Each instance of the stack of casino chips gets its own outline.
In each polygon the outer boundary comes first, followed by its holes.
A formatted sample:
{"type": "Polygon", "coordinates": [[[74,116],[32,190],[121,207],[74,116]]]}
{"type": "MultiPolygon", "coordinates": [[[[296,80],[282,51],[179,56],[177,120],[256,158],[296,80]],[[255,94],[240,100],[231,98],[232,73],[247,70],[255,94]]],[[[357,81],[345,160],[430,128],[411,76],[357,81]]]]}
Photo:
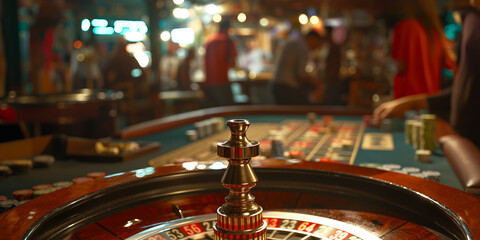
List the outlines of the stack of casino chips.
{"type": "Polygon", "coordinates": [[[420,116],[411,117],[405,121],[405,138],[407,144],[411,144],[416,151],[415,160],[422,162],[430,162],[430,157],[431,153],[435,151],[436,146],[435,133],[435,124],[436,116],[432,114],[423,114],[420,116]]]}
{"type": "Polygon", "coordinates": [[[283,135],[279,134],[277,135],[272,135],[269,137],[271,141],[271,155],[276,158],[283,158],[284,156],[284,141],[285,139],[283,135]]]}
{"type": "Polygon", "coordinates": [[[32,199],[38,197],[45,195],[58,190],[64,188],[68,187],[74,184],[80,184],[84,182],[91,181],[105,177],[106,174],[103,172],[89,172],[86,177],[81,177],[75,178],[71,181],[62,181],[51,184],[41,184],[33,186],[32,189],[22,189],[12,192],[13,199],[8,199],[4,196],[0,196],[0,213],[4,212],[27,201],[32,199]]]}
{"type": "Polygon", "coordinates": [[[436,116],[432,114],[424,114],[422,115],[421,116],[422,128],[420,134],[420,149],[430,150],[432,153],[435,149],[435,124],[436,116]]]}
{"type": "Polygon", "coordinates": [[[43,154],[32,157],[32,159],[22,159],[8,160],[0,162],[0,177],[5,177],[13,174],[17,175],[22,174],[26,174],[30,172],[32,168],[42,168],[49,167],[55,162],[55,158],[51,155],[43,154]]]}
{"type": "Polygon", "coordinates": [[[401,165],[397,164],[390,164],[370,163],[361,163],[360,166],[372,168],[375,168],[383,170],[396,172],[413,176],[438,182],[440,180],[441,174],[440,172],[436,171],[427,170],[423,171],[419,168],[415,167],[402,167],[401,165]]]}
{"type": "Polygon", "coordinates": [[[221,117],[216,117],[212,118],[193,123],[195,130],[188,130],[185,132],[186,136],[189,141],[195,141],[199,139],[204,138],[221,131],[224,129],[224,125],[225,119],[221,117]]]}

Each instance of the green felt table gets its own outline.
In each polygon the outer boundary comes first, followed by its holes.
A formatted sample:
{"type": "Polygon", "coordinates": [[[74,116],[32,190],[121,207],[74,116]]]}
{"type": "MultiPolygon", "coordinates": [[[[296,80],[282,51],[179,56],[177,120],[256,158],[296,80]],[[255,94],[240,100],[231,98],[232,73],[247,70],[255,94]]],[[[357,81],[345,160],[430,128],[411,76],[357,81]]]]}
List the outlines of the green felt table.
{"type": "MultiPolygon", "coordinates": [[[[435,152],[431,156],[431,163],[423,163],[415,160],[415,149],[410,145],[405,143],[405,135],[402,130],[386,131],[376,128],[371,127],[364,130],[363,134],[368,133],[387,133],[392,134],[394,143],[394,150],[364,150],[361,148],[362,142],[360,142],[358,151],[354,161],[354,165],[359,165],[367,163],[388,164],[398,164],[404,167],[416,167],[423,171],[437,171],[441,173],[440,181],[439,182],[461,190],[461,185],[438,145],[435,152]]],[[[191,143],[185,136],[185,131],[195,129],[192,123],[159,133],[147,135],[136,139],[142,141],[158,141],[162,143],[162,148],[157,154],[164,154],[191,143]]],[[[244,116],[236,116],[233,118],[248,119],[253,126],[256,123],[281,123],[287,120],[306,120],[306,115],[248,115],[244,116]]],[[[362,117],[358,116],[333,116],[334,121],[353,121],[362,122],[362,117]]],[[[363,135],[360,140],[363,141],[363,135]]],[[[318,116],[319,120],[322,117],[318,116]]]]}
{"type": "MultiPolygon", "coordinates": [[[[110,163],[98,161],[94,162],[83,162],[67,158],[57,158],[55,164],[49,168],[37,169],[33,169],[30,173],[22,175],[15,175],[0,179],[0,195],[5,195],[11,198],[11,192],[20,189],[30,189],[32,186],[40,184],[51,184],[55,182],[72,180],[74,178],[86,176],[87,172],[102,171],[108,175],[131,171],[149,166],[148,162],[152,159],[179,148],[190,144],[185,135],[185,130],[194,129],[193,124],[195,119],[191,118],[189,122],[185,124],[174,119],[184,119],[186,116],[175,116],[173,121],[166,120],[172,123],[168,128],[161,131],[152,131],[152,133],[133,138],[127,137],[121,138],[129,138],[128,141],[147,141],[160,142],[161,146],[159,150],[144,155],[127,161],[110,163]]],[[[390,151],[362,150],[360,146],[353,165],[358,165],[364,163],[390,163],[399,164],[404,167],[417,167],[424,171],[427,170],[439,171],[441,173],[440,182],[461,190],[461,186],[449,164],[438,148],[435,154],[431,156],[432,163],[422,163],[415,161],[415,150],[409,145],[405,144],[405,137],[402,131],[390,132],[393,136],[395,149],[390,151]]],[[[270,114],[259,115],[226,114],[224,119],[239,118],[244,118],[250,120],[252,124],[261,123],[280,123],[288,119],[306,120],[306,118],[302,108],[297,112],[289,113],[288,115],[270,114]]],[[[362,116],[343,116],[335,115],[335,111],[329,111],[336,121],[362,121],[362,116]]],[[[368,128],[363,133],[374,132],[384,132],[378,129],[368,128]]],[[[202,116],[197,119],[204,119],[210,116],[204,112],[200,112],[202,116]]],[[[365,112],[355,112],[355,115],[360,115],[365,112]]],[[[342,111],[340,115],[346,115],[342,111]]]]}

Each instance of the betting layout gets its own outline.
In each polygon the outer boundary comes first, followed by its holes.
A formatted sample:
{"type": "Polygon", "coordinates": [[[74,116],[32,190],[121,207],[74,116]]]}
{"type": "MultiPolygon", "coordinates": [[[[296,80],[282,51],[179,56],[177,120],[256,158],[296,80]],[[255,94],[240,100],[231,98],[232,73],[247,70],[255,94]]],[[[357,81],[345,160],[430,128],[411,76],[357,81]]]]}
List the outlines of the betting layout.
{"type": "MultiPolygon", "coordinates": [[[[317,239],[342,240],[379,240],[380,238],[362,229],[346,223],[331,219],[307,214],[271,211],[264,213],[264,220],[268,223],[267,238],[275,240],[280,239],[286,240],[291,239],[296,239],[313,240],[317,239]]],[[[129,240],[183,240],[181,239],[209,240],[214,239],[213,232],[213,226],[216,221],[216,214],[204,215],[175,220],[170,222],[165,222],[144,231],[126,239],[129,240]]]]}
{"type": "MultiPolygon", "coordinates": [[[[252,126],[248,136],[253,139],[259,139],[261,155],[260,158],[292,158],[310,161],[332,161],[353,164],[355,159],[364,129],[364,127],[361,121],[340,121],[326,120],[313,122],[310,120],[286,120],[281,123],[256,123],[252,126]]],[[[228,139],[229,133],[226,129],[217,133],[193,142],[183,147],[153,159],[149,162],[151,166],[159,166],[172,163],[179,163],[193,161],[202,161],[221,160],[216,154],[216,146],[218,142],[228,139]]]]}

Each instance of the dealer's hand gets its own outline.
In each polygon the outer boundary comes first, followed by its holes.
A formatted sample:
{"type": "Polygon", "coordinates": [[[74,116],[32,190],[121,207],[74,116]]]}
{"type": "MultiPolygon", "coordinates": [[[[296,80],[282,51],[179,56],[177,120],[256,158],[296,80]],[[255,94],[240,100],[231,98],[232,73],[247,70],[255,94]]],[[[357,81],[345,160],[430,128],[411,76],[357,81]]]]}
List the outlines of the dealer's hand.
{"type": "Polygon", "coordinates": [[[414,96],[409,96],[397,99],[392,101],[386,102],[377,107],[374,111],[373,116],[377,121],[378,126],[380,126],[382,120],[386,118],[400,118],[404,117],[405,112],[409,110],[415,110],[428,109],[428,103],[426,99],[426,95],[412,95],[414,96]]]}

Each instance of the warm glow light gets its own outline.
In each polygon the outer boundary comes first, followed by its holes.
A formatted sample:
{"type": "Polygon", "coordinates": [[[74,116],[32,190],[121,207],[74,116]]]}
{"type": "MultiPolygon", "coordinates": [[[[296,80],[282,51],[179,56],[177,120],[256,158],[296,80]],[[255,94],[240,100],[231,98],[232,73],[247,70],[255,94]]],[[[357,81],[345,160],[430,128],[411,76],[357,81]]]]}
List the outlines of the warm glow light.
{"type": "Polygon", "coordinates": [[[179,28],[171,30],[171,34],[172,42],[180,44],[190,44],[194,42],[194,30],[190,28],[179,28]]]}
{"type": "Polygon", "coordinates": [[[309,20],[307,15],[305,14],[300,14],[299,17],[299,22],[304,25],[308,23],[309,20]]]}
{"type": "Polygon", "coordinates": [[[176,5],[180,5],[184,3],[184,0],[173,0],[173,1],[176,5]]]}
{"type": "Polygon", "coordinates": [[[134,53],[134,56],[137,61],[141,67],[145,68],[146,67],[147,67],[150,62],[150,59],[146,52],[142,51],[141,51],[134,53]]]}
{"type": "Polygon", "coordinates": [[[183,167],[187,170],[191,170],[195,169],[195,168],[198,164],[198,162],[184,162],[183,164],[182,162],[182,167],[183,167]]]}
{"type": "Polygon", "coordinates": [[[190,13],[188,9],[180,8],[175,8],[173,11],[173,16],[176,18],[181,19],[185,19],[189,17],[190,15],[190,13]]]}
{"type": "Polygon", "coordinates": [[[80,49],[82,46],[82,42],[80,40],[76,40],[74,43],[74,48],[76,49],[80,49]]]}
{"type": "Polygon", "coordinates": [[[259,24],[264,27],[265,27],[269,25],[269,20],[266,18],[262,18],[259,20],[259,24]]]}
{"type": "Polygon", "coordinates": [[[310,23],[314,25],[318,24],[320,21],[319,17],[314,15],[314,17],[313,15],[310,19],[310,23]]]}
{"type": "Polygon", "coordinates": [[[222,18],[223,17],[219,14],[215,14],[213,17],[213,21],[217,23],[221,22],[222,18]]]}
{"type": "Polygon", "coordinates": [[[167,31],[163,31],[160,35],[160,39],[163,41],[169,41],[171,37],[170,33],[167,31]]]}
{"type": "Polygon", "coordinates": [[[123,35],[126,40],[131,42],[135,42],[142,41],[146,39],[146,34],[145,34],[138,32],[128,32],[123,35]]]}
{"type": "Polygon", "coordinates": [[[237,17],[238,21],[241,22],[245,22],[247,18],[246,14],[244,13],[239,13],[237,17]]]}
{"type": "Polygon", "coordinates": [[[211,15],[214,15],[219,13],[219,7],[217,5],[213,4],[208,4],[205,8],[206,12],[211,15]]]}
{"type": "Polygon", "coordinates": [[[126,51],[133,54],[137,52],[143,52],[145,49],[145,47],[143,43],[142,42],[139,42],[135,43],[127,44],[126,49],[126,51]]]}

